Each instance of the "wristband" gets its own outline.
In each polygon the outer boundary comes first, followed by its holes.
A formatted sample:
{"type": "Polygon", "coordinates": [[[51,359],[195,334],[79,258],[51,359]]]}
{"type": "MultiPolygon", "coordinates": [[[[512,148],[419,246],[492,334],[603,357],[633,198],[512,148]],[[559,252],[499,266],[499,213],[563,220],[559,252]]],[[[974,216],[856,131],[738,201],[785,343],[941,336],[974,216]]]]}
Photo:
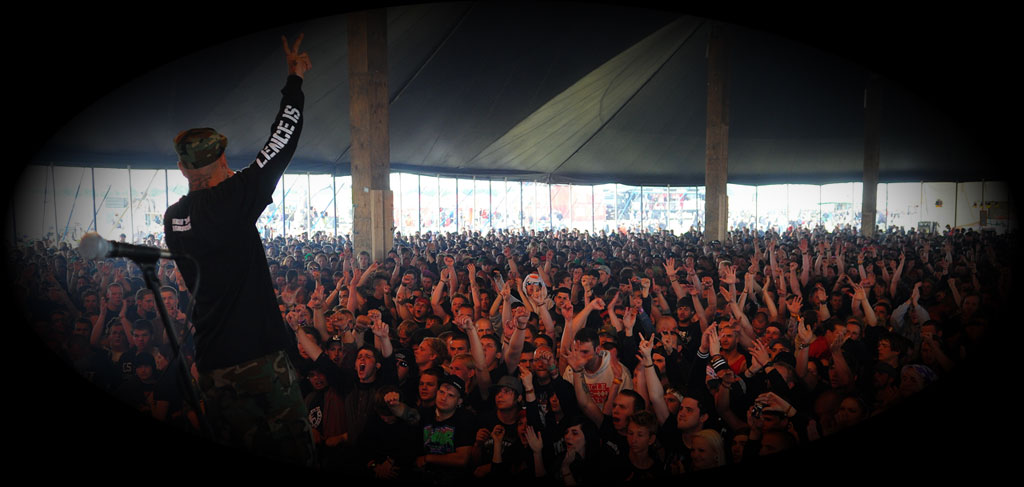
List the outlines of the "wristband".
{"type": "Polygon", "coordinates": [[[582,368],[578,370],[570,368],[575,373],[581,373],[583,372],[583,368],[582,368]]]}
{"type": "Polygon", "coordinates": [[[712,360],[711,365],[714,368],[718,368],[728,366],[728,362],[723,359],[725,358],[720,358],[716,360],[712,360]]]}
{"type": "Polygon", "coordinates": [[[655,363],[654,365],[653,363],[649,365],[646,365],[643,367],[647,368],[654,367],[655,363]]]}

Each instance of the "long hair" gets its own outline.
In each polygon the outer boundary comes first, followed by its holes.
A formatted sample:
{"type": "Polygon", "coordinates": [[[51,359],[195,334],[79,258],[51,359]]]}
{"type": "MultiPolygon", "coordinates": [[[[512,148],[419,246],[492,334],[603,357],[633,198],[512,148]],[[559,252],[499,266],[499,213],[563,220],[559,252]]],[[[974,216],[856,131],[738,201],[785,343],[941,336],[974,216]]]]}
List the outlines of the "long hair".
{"type": "Polygon", "coordinates": [[[717,431],[710,429],[704,429],[695,433],[695,436],[701,437],[707,441],[710,447],[715,453],[718,459],[717,464],[718,467],[726,465],[726,456],[724,446],[724,441],[721,435],[717,431]]]}
{"type": "Polygon", "coordinates": [[[585,442],[585,456],[587,462],[597,460],[600,453],[601,441],[600,433],[596,425],[588,418],[580,413],[566,418],[564,425],[563,432],[574,426],[580,426],[584,436],[585,442]]]}

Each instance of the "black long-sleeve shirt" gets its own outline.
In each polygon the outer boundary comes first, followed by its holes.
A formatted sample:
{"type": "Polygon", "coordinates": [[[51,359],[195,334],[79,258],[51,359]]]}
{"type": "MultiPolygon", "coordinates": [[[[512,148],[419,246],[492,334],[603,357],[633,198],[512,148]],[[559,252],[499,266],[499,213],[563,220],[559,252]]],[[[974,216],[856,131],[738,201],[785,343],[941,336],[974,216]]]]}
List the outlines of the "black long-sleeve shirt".
{"type": "Polygon", "coordinates": [[[211,188],[190,191],[166,210],[164,221],[167,247],[175,254],[192,256],[198,264],[187,258],[177,258],[176,262],[195,300],[194,312],[197,368],[203,372],[242,363],[283,349],[293,354],[295,339],[281,320],[263,246],[255,223],[268,204],[272,202],[272,193],[295,152],[302,127],[304,98],[301,88],[302,79],[292,74],[281,91],[283,96],[267,142],[249,166],[211,188]],[[199,294],[194,287],[197,272],[201,278],[199,294]]]}

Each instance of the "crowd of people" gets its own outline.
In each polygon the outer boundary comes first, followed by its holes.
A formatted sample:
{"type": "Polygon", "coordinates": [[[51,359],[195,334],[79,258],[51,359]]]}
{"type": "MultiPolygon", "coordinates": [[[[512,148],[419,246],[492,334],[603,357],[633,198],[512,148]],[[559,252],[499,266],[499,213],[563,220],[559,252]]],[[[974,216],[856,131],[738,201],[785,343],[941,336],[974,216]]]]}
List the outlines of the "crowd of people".
{"type": "MultiPolygon", "coordinates": [[[[381,262],[355,250],[346,237],[277,238],[264,242],[282,321],[294,335],[294,352],[322,471],[344,471],[373,481],[428,484],[507,480],[573,485],[606,482],[642,483],[752,461],[840,433],[883,414],[943,380],[969,360],[976,360],[1011,301],[1012,236],[957,229],[939,233],[892,230],[864,238],[856,229],[815,227],[763,232],[738,229],[721,242],[704,239],[699,233],[505,232],[395,236],[394,247],[381,262]]],[[[8,257],[21,314],[46,345],[91,383],[141,413],[189,432],[202,434],[201,407],[189,399],[184,371],[194,358],[188,287],[172,261],[159,262],[160,296],[146,288],[137,265],[124,259],[82,260],[73,246],[42,241],[17,244],[8,257]],[[157,298],[167,307],[171,324],[166,328],[157,312],[157,298]],[[181,354],[173,354],[172,340],[181,344],[181,354]]]]}

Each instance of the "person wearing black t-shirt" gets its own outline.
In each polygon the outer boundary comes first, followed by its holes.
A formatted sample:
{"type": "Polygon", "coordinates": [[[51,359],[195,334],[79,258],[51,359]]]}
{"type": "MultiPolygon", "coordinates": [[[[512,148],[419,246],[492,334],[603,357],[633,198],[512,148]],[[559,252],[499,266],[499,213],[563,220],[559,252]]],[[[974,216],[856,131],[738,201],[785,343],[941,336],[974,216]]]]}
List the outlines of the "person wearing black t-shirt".
{"type": "Polygon", "coordinates": [[[627,431],[628,451],[623,453],[616,463],[612,477],[627,484],[647,484],[666,479],[668,473],[665,464],[655,453],[655,443],[657,439],[658,423],[654,413],[644,410],[630,416],[627,431]]]}
{"type": "Polygon", "coordinates": [[[394,481],[404,484],[415,480],[412,463],[419,454],[419,427],[420,421],[419,410],[408,406],[402,402],[399,390],[395,385],[386,385],[376,390],[373,413],[369,415],[365,429],[357,442],[357,450],[360,457],[358,466],[365,466],[363,479],[373,481],[394,481]]]}
{"type": "Polygon", "coordinates": [[[189,129],[178,134],[174,140],[179,169],[189,182],[189,193],[165,210],[164,220],[167,247],[177,256],[176,263],[194,298],[196,359],[208,422],[216,441],[280,460],[305,465],[313,465],[314,449],[306,407],[300,394],[299,380],[288,354],[297,353],[295,341],[281,320],[264,249],[256,224],[297,147],[304,119],[303,76],[311,66],[308,53],[299,53],[301,34],[292,47],[283,39],[289,73],[280,106],[267,143],[248,167],[236,173],[228,167],[225,152],[227,138],[210,128],[189,129]],[[279,386],[255,390],[249,386],[268,383],[279,386]],[[202,293],[192,287],[201,274],[202,293]]]}
{"type": "Polygon", "coordinates": [[[157,382],[156,367],[154,357],[146,351],[136,355],[134,359],[134,375],[120,385],[115,392],[115,396],[136,410],[145,413],[151,413],[154,405],[153,395],[157,382]]]}
{"type": "MultiPolygon", "coordinates": [[[[521,404],[524,393],[524,383],[514,376],[506,375],[501,378],[497,384],[491,386],[492,392],[491,397],[495,408],[478,416],[477,428],[473,456],[479,466],[473,471],[476,478],[500,478],[510,473],[516,473],[516,467],[522,463],[527,453],[527,446],[521,442],[516,432],[521,413],[526,413],[521,404]],[[495,462],[496,455],[502,461],[495,462]],[[502,438],[499,443],[495,436],[502,438]],[[495,449],[500,449],[495,456],[495,449]]],[[[533,417],[529,419],[532,424],[540,426],[540,419],[534,408],[533,417]]]]}
{"type": "Polygon", "coordinates": [[[438,389],[433,409],[420,410],[422,438],[422,454],[415,459],[414,464],[421,474],[421,479],[424,483],[439,484],[454,484],[460,480],[468,480],[469,474],[467,468],[471,459],[475,433],[475,416],[461,407],[466,388],[460,377],[453,375],[444,375],[438,389]]]}

